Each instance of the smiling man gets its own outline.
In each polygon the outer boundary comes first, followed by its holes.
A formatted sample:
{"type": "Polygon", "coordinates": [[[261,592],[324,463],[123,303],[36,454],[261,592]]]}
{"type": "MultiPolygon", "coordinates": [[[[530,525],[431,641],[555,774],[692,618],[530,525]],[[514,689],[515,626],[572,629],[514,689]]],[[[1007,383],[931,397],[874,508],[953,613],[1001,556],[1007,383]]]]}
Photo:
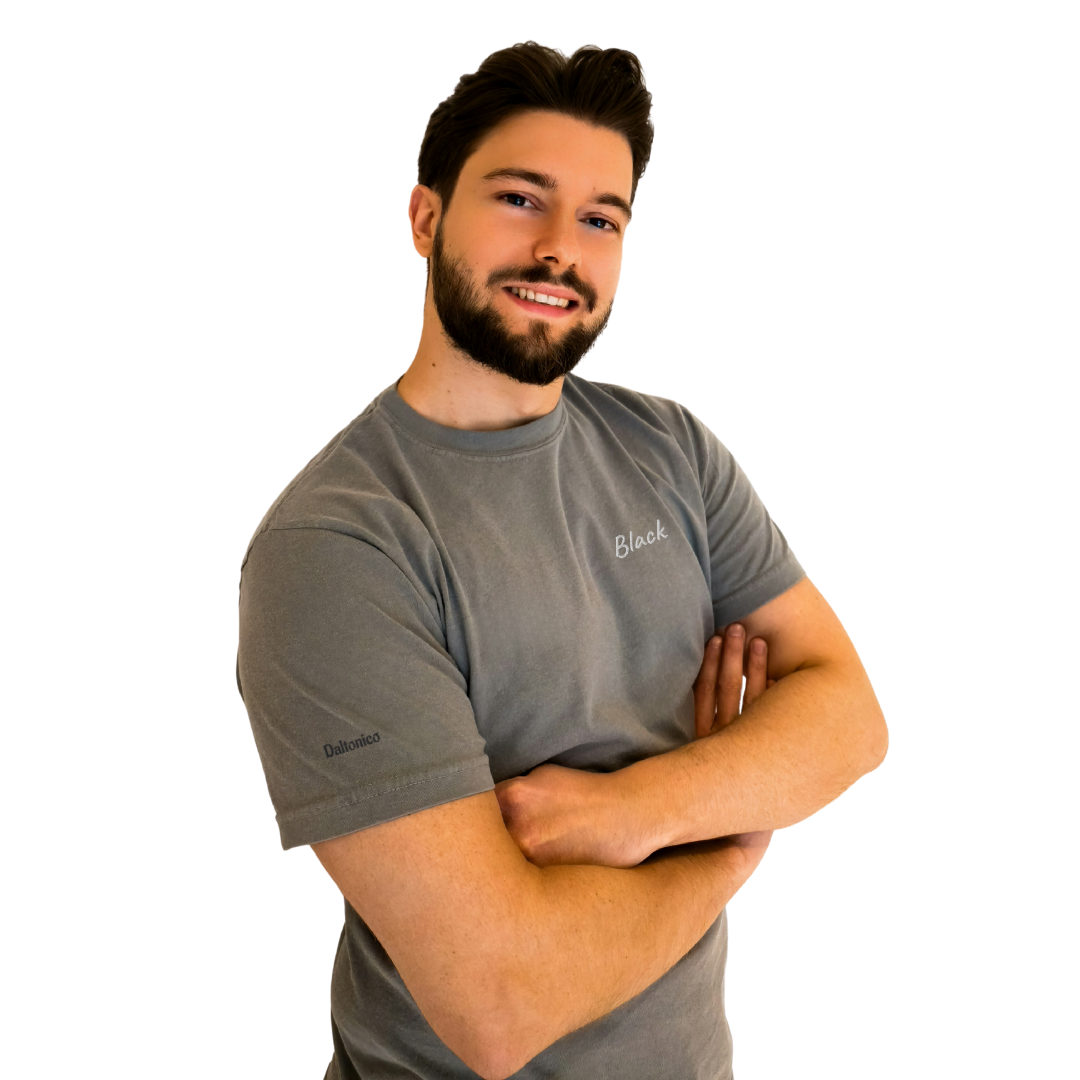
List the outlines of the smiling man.
{"type": "Polygon", "coordinates": [[[286,848],[309,843],[347,900],[332,984],[333,1077],[719,1079],[731,1076],[731,1043],[722,1005],[727,903],[760,861],[772,830],[805,819],[882,760],[887,739],[881,714],[853,647],[728,452],[690,412],[674,403],[570,375],[610,318],[636,189],[651,149],[650,99],[636,57],[622,50],[581,49],[570,58],[530,42],[492,55],[430,117],[409,209],[413,242],[429,269],[420,344],[408,371],[314,458],[271,508],[251,543],[242,573],[238,675],[286,848]]]}

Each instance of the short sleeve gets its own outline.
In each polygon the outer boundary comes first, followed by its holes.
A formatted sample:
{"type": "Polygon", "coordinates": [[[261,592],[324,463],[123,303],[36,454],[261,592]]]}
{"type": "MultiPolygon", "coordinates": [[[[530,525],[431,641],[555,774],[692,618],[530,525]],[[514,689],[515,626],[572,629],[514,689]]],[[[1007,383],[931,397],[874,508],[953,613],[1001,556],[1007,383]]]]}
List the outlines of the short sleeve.
{"type": "Polygon", "coordinates": [[[711,570],[711,587],[715,623],[718,628],[744,617],[784,592],[804,577],[804,572],[782,533],[773,521],[744,473],[726,447],[702,424],[706,453],[702,490],[705,507],[711,570]]]}
{"type": "Polygon", "coordinates": [[[277,817],[284,849],[328,839],[493,788],[484,741],[477,729],[464,678],[447,651],[435,597],[423,595],[390,558],[371,544],[327,528],[268,529],[255,539],[242,572],[237,675],[277,817]]]}

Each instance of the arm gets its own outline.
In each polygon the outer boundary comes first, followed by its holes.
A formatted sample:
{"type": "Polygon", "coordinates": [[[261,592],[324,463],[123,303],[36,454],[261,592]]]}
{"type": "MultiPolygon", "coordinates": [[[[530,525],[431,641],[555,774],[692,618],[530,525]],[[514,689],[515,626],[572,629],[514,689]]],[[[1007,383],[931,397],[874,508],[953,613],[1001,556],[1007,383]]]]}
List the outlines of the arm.
{"type": "Polygon", "coordinates": [[[507,1077],[555,1040],[616,1008],[659,978],[698,941],[761,859],[769,835],[758,835],[703,845],[627,870],[590,866],[557,866],[541,869],[527,862],[503,826],[496,797],[488,791],[312,846],[348,901],[378,937],[433,1030],[468,1066],[489,1080],[507,1077]]]}
{"type": "MultiPolygon", "coordinates": [[[[778,681],[729,723],[696,742],[621,770],[620,797],[655,824],[655,837],[661,846],[755,828],[779,828],[794,824],[820,809],[885,758],[888,734],[881,710],[856,652],[836,616],[814,586],[806,579],[745,619],[741,628],[728,627],[724,649],[742,660],[742,643],[758,636],[768,642],[768,676],[778,681]]],[[[721,700],[718,715],[726,711],[721,700]]]]}
{"type": "MultiPolygon", "coordinates": [[[[660,847],[750,830],[779,828],[799,822],[832,800],[883,759],[888,743],[883,716],[855,650],[834,613],[806,578],[726,632],[722,661],[715,641],[710,643],[713,670],[719,667],[717,723],[705,738],[607,775],[546,766],[498,786],[497,791],[511,833],[529,857],[543,863],[576,860],[630,866],[660,847]],[[746,643],[758,637],[768,643],[768,678],[777,681],[763,693],[747,694],[748,706],[736,717],[746,643]]],[[[698,696],[697,733],[710,730],[698,696]]],[[[756,654],[750,654],[747,665],[753,675],[756,654]]],[[[707,651],[703,674],[711,667],[707,651]]]]}
{"type": "MultiPolygon", "coordinates": [[[[888,732],[881,711],[854,647],[824,598],[806,578],[743,621],[741,640],[762,637],[769,643],[769,676],[778,682],[730,722],[703,739],[621,770],[622,797],[656,824],[656,837],[662,846],[754,828],[780,828],[801,821],[837,797],[864,774],[880,765],[888,747],[888,732]]],[[[735,643],[735,657],[742,653],[737,627],[731,626],[725,636],[725,652],[735,643]]]]}

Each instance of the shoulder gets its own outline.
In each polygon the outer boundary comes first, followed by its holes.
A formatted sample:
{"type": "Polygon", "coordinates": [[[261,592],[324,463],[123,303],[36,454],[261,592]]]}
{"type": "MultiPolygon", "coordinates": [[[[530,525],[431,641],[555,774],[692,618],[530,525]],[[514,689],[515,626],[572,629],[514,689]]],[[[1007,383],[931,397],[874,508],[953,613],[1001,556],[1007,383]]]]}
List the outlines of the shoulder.
{"type": "Polygon", "coordinates": [[[687,459],[699,475],[703,475],[715,453],[716,438],[688,408],[673,400],[643,393],[619,385],[593,382],[572,375],[567,377],[563,390],[568,410],[582,414],[610,428],[621,440],[663,446],[687,459]]]}
{"type": "Polygon", "coordinates": [[[416,555],[432,544],[430,536],[408,500],[407,467],[399,433],[380,405],[385,391],[308,462],[274,501],[257,528],[246,550],[244,565],[261,537],[277,532],[329,531],[375,547],[397,564],[416,562],[416,555]]]}

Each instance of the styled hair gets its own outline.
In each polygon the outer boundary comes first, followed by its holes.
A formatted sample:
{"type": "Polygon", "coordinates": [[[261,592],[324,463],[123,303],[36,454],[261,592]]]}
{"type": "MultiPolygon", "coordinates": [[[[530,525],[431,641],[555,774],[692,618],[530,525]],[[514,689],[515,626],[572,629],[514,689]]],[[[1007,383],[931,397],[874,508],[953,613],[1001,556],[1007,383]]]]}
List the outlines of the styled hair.
{"type": "Polygon", "coordinates": [[[625,136],[632,154],[633,170],[631,201],[649,159],[654,132],[650,118],[651,100],[637,56],[627,50],[582,46],[568,58],[560,51],[530,41],[497,51],[486,58],[475,73],[462,75],[452,95],[442,102],[431,115],[421,145],[418,164],[418,182],[434,190],[448,205],[465,161],[493,128],[516,114],[534,110],[554,111],[625,136]]]}

